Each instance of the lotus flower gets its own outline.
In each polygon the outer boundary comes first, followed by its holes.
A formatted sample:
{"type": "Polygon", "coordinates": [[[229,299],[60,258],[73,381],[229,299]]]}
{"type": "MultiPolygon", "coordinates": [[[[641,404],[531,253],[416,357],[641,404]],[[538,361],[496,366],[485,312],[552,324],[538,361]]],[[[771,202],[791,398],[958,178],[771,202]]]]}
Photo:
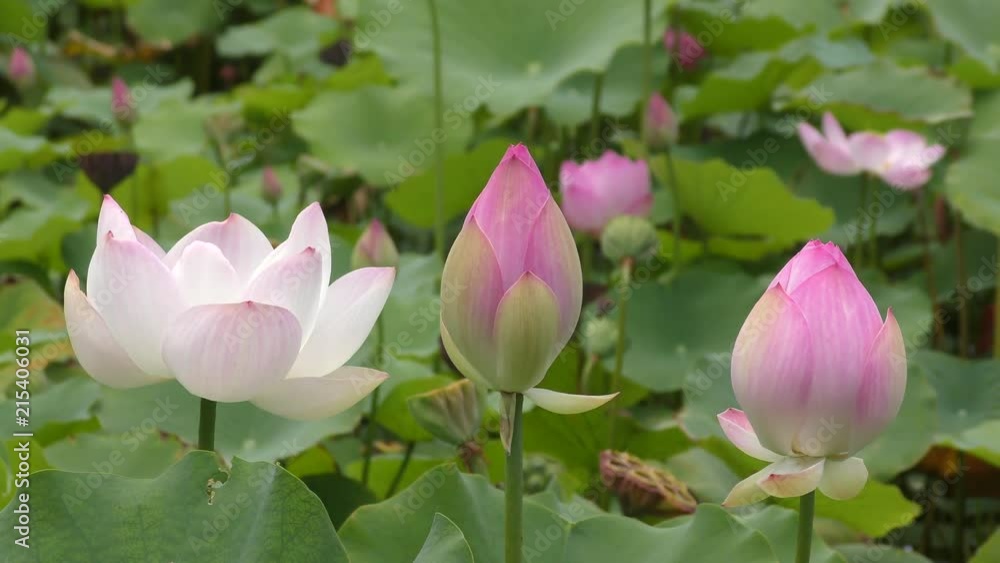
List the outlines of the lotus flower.
{"type": "Polygon", "coordinates": [[[399,262],[399,253],[390,235],[381,222],[375,219],[367,227],[355,245],[351,260],[353,268],[358,268],[375,266],[382,267],[396,267],[399,262]]]}
{"type": "Polygon", "coordinates": [[[32,83],[35,77],[35,66],[30,56],[24,48],[20,47],[15,47],[11,54],[8,65],[8,74],[14,83],[21,85],[26,85],[32,83]]]}
{"type": "Polygon", "coordinates": [[[111,105],[112,113],[117,120],[122,123],[133,123],[136,117],[136,112],[133,99],[130,91],[126,83],[120,77],[115,77],[112,81],[112,98],[111,105]]]}
{"type": "Polygon", "coordinates": [[[872,133],[862,133],[852,136],[851,143],[854,158],[865,171],[878,175],[888,184],[902,190],[914,190],[924,185],[930,180],[932,173],[931,167],[944,156],[946,149],[941,144],[928,145],[924,137],[909,130],[893,130],[883,135],[872,133]]]}
{"type": "Polygon", "coordinates": [[[849,499],[862,491],[868,475],[864,462],[853,455],[877,437],[899,412],[906,384],[906,353],[901,331],[890,309],[883,323],[876,305],[837,246],[813,241],[787,263],[749,314],[737,338],[732,359],[732,382],[737,400],[746,412],[730,409],[718,416],[726,436],[744,453],[772,464],[736,485],[723,504],[736,507],[769,497],[796,497],[817,489],[832,499],[849,499]]]}
{"type": "Polygon", "coordinates": [[[700,60],[706,56],[706,52],[696,38],[689,33],[672,29],[667,29],[663,38],[664,46],[667,52],[678,61],[681,67],[685,70],[691,70],[695,68],[700,60]]]}
{"type": "Polygon", "coordinates": [[[857,174],[863,170],[856,160],[851,144],[858,134],[848,137],[832,113],[826,112],[822,119],[822,134],[811,125],[805,122],[799,123],[798,132],[801,140],[805,148],[819,167],[830,174],[848,176],[857,174]]]}
{"type": "Polygon", "coordinates": [[[648,216],[653,202],[648,165],[643,160],[633,161],[608,149],[599,159],[578,164],[572,161],[566,161],[561,165],[560,182],[563,210],[570,225],[575,229],[598,237],[611,219],[620,215],[648,216]]]}
{"type": "Polygon", "coordinates": [[[326,221],[318,204],[309,205],[295,220],[288,239],[275,249],[254,225],[235,213],[224,221],[204,224],[189,232],[166,253],[148,236],[131,225],[126,214],[110,196],[105,196],[98,223],[97,245],[88,270],[87,294],[82,293],[76,273],[71,272],[65,288],[65,313],[71,341],[81,366],[96,380],[116,388],[137,387],[176,378],[192,395],[219,402],[251,401],[260,408],[291,419],[319,419],[343,411],[363,398],[388,376],[381,372],[345,365],[369,334],[393,284],[393,268],[366,268],[349,273],[328,286],[331,269],[331,251],[326,221]]]}
{"type": "Polygon", "coordinates": [[[537,388],[552,363],[572,336],[579,318],[582,301],[582,276],[579,258],[567,223],[551,196],[536,165],[524,145],[510,147],[472,207],[446,261],[442,277],[441,334],[447,351],[459,371],[480,385],[507,393],[522,393],[547,410],[563,414],[586,412],[604,404],[616,395],[597,397],[564,394],[537,388]]]}
{"type": "Polygon", "coordinates": [[[657,92],[650,97],[648,102],[645,115],[647,136],[647,142],[653,146],[662,146],[676,141],[679,133],[679,126],[677,118],[669,104],[661,94],[657,92]]]}

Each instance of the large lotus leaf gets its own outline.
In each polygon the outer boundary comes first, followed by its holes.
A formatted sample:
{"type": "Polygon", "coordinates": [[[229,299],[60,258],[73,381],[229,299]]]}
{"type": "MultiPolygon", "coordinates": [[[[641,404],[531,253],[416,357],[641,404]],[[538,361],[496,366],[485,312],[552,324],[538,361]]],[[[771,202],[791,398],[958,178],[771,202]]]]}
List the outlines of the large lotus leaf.
{"type": "Polygon", "coordinates": [[[960,46],[970,55],[993,71],[1000,70],[1000,41],[996,33],[995,23],[1000,20],[1000,4],[986,0],[927,0],[928,7],[935,23],[935,27],[941,35],[960,46]]]}
{"type": "MultiPolygon", "coordinates": [[[[357,172],[369,182],[381,186],[396,185],[418,172],[431,166],[436,151],[451,152],[465,145],[472,131],[471,113],[463,109],[448,111],[441,129],[435,127],[430,91],[401,87],[367,86],[352,91],[331,91],[320,94],[305,108],[292,115],[294,130],[309,143],[312,153],[346,172],[357,172]]],[[[397,27],[403,27],[406,22],[400,20],[397,27]]]]}
{"type": "Polygon", "coordinates": [[[434,517],[431,529],[423,546],[413,563],[474,563],[472,551],[463,533],[452,521],[438,512],[434,517]]]}
{"type": "Polygon", "coordinates": [[[1000,531],[994,531],[990,537],[979,549],[969,563],[991,563],[1000,560],[1000,531]]]}
{"type": "MultiPolygon", "coordinates": [[[[305,422],[289,420],[263,411],[246,402],[219,404],[217,417],[216,450],[227,457],[234,456],[255,461],[273,461],[293,456],[307,449],[328,436],[350,432],[358,422],[364,402],[341,414],[327,419],[305,422]]],[[[187,443],[197,443],[199,399],[191,395],[176,382],[170,382],[127,390],[103,388],[103,397],[98,415],[103,427],[114,433],[119,433],[124,445],[130,439],[144,438],[161,431],[175,434],[187,443]]]]}
{"type": "MultiPolygon", "coordinates": [[[[322,504],[301,482],[274,463],[235,461],[227,476],[219,468],[217,457],[207,452],[193,452],[155,479],[134,479],[100,473],[81,474],[47,470],[33,475],[30,488],[21,491],[30,494],[31,533],[29,540],[32,549],[6,548],[8,562],[59,561],[63,563],[89,563],[95,561],[198,561],[207,563],[295,561],[300,562],[349,562],[322,504]]],[[[17,502],[11,502],[0,514],[0,523],[10,531],[17,525],[17,502]]]]}
{"type": "Polygon", "coordinates": [[[337,29],[336,21],[326,16],[319,14],[305,6],[297,6],[277,11],[267,18],[248,24],[231,26],[217,38],[218,51],[222,56],[229,57],[258,56],[277,51],[293,56],[317,52],[324,44],[333,39],[337,29]]]}
{"type": "MultiPolygon", "coordinates": [[[[437,2],[440,24],[445,106],[451,109],[485,104],[498,116],[509,116],[520,108],[543,103],[562,80],[581,70],[604,71],[619,46],[642,41],[643,3],[639,0],[627,0],[616,2],[568,2],[561,0],[511,0],[503,2],[488,0],[472,0],[463,2],[437,2]]],[[[384,62],[388,73],[398,78],[403,85],[414,86],[423,92],[433,92],[431,17],[425,2],[389,0],[368,0],[362,3],[354,41],[360,48],[374,50],[384,62]]]]}
{"type": "MultiPolygon", "coordinates": [[[[930,560],[915,551],[896,548],[883,543],[865,544],[847,544],[837,545],[836,548],[848,563],[853,563],[867,561],[878,561],[882,563],[932,563],[930,560]]],[[[974,561],[971,563],[979,563],[974,561]]]]}
{"type": "Polygon", "coordinates": [[[11,209],[0,222],[0,260],[28,259],[59,268],[60,242],[65,235],[75,230],[79,224],[95,206],[85,198],[48,180],[45,176],[34,172],[20,171],[0,178],[0,202],[11,209]]]}
{"type": "MultiPolygon", "coordinates": [[[[795,511],[772,505],[754,505],[736,511],[741,521],[751,528],[759,531],[767,537],[780,563],[794,563],[796,554],[798,515],[795,511]]],[[[810,563],[848,563],[845,559],[826,545],[818,533],[814,531],[809,559],[810,563]]]]}
{"type": "Polygon", "coordinates": [[[211,33],[222,23],[238,3],[225,1],[217,2],[207,2],[203,0],[139,0],[128,7],[127,16],[128,26],[147,42],[165,42],[169,44],[177,44],[197,35],[211,33]]]}
{"type": "Polygon", "coordinates": [[[995,160],[1000,148],[1000,93],[989,93],[977,100],[975,108],[976,117],[969,128],[968,137],[960,158],[949,168],[945,179],[946,193],[950,202],[961,211],[963,218],[978,227],[1000,235],[1000,189],[995,181],[995,160]]]}
{"type": "MultiPolygon", "coordinates": [[[[774,562],[775,557],[763,536],[744,525],[717,506],[703,505],[686,523],[670,528],[656,528],[622,516],[590,516],[579,513],[568,519],[529,498],[524,505],[524,558],[537,563],[596,563],[619,559],[633,563],[666,563],[698,561],[774,562]]],[[[453,465],[444,465],[430,471],[397,496],[378,504],[360,508],[341,528],[340,534],[353,563],[410,563],[420,552],[437,513],[446,516],[463,532],[477,563],[500,563],[503,559],[503,494],[481,477],[459,473],[453,465]]]]}
{"type": "MultiPolygon", "coordinates": [[[[77,430],[91,430],[96,426],[91,419],[93,407],[100,395],[100,386],[88,377],[72,377],[41,389],[33,380],[29,388],[32,392],[30,426],[26,429],[34,433],[34,439],[45,446],[65,437],[67,433],[77,430]]],[[[15,425],[15,418],[11,416],[0,422],[0,432],[7,436],[26,430],[15,425]]],[[[15,407],[15,397],[0,403],[0,408],[5,408],[13,414],[15,407]]],[[[32,379],[38,374],[32,373],[32,379]]]]}

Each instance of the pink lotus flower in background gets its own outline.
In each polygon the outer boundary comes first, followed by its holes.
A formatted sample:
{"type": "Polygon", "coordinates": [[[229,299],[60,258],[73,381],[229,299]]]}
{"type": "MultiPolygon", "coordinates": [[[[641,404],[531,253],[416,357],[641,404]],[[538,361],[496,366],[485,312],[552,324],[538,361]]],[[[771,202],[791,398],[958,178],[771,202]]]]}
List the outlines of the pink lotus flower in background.
{"type": "Polygon", "coordinates": [[[8,74],[12,81],[21,86],[31,84],[34,80],[36,72],[34,63],[27,51],[21,47],[15,47],[11,54],[8,64],[8,74]]]}
{"type": "Polygon", "coordinates": [[[645,118],[648,144],[655,147],[661,147],[677,140],[679,131],[679,124],[675,114],[667,101],[659,92],[654,92],[647,103],[645,118]]]}
{"type": "Polygon", "coordinates": [[[396,267],[399,262],[399,254],[396,246],[388,232],[380,221],[374,219],[365,230],[355,245],[352,256],[352,267],[356,269],[364,267],[396,267]]]}
{"type": "Polygon", "coordinates": [[[366,339],[389,294],[395,276],[392,268],[366,268],[349,273],[328,286],[331,270],[331,249],[326,220],[318,204],[312,204],[298,215],[287,240],[274,249],[257,227],[239,215],[197,227],[165,253],[149,236],[132,226],[126,214],[110,196],[105,196],[98,223],[97,245],[88,270],[86,295],[81,291],[76,273],[71,272],[65,288],[65,316],[72,344],[81,366],[98,381],[115,388],[137,387],[176,378],[192,395],[219,402],[252,401],[257,407],[291,419],[316,419],[332,416],[356,404],[388,376],[372,369],[344,366],[366,339]]]}
{"type": "Polygon", "coordinates": [[[700,60],[706,56],[706,51],[694,36],[684,31],[678,31],[668,28],[664,34],[663,41],[666,50],[681,66],[685,70],[691,70],[695,68],[700,60]]]}
{"type": "Polygon", "coordinates": [[[648,216],[653,202],[649,170],[645,160],[633,161],[608,149],[600,158],[578,164],[572,161],[563,162],[560,172],[560,189],[562,196],[562,208],[571,227],[598,237],[611,219],[621,215],[648,216]]]}
{"type": "Polygon", "coordinates": [[[111,107],[112,113],[116,120],[122,123],[131,123],[135,121],[136,115],[136,111],[131,93],[126,83],[119,76],[112,79],[112,92],[111,107]]]}
{"type": "Polygon", "coordinates": [[[448,354],[459,370],[478,384],[507,393],[523,393],[541,407],[562,414],[580,413],[600,407],[616,395],[596,397],[565,394],[536,388],[575,330],[582,304],[582,272],[574,240],[533,159],[522,144],[509,148],[471,209],[445,263],[442,279],[441,334],[448,354]]]}
{"type": "Polygon", "coordinates": [[[931,178],[933,165],[944,156],[946,148],[939,144],[929,145],[923,136],[908,130],[893,130],[883,135],[875,133],[861,133],[851,136],[851,146],[853,157],[862,169],[878,176],[889,185],[902,190],[912,190],[924,186],[931,178]]]}
{"type": "Polygon", "coordinates": [[[724,504],[731,507],[755,502],[768,496],[789,497],[802,496],[817,488],[832,499],[851,499],[863,489],[869,475],[862,459],[852,456],[876,438],[898,413],[906,386],[906,353],[901,331],[890,309],[883,323],[878,308],[837,246],[812,241],[784,266],[748,316],[735,343],[731,366],[733,390],[745,412],[730,408],[718,417],[726,436],[746,454],[772,463],[734,487],[724,504]]]}
{"type": "Polygon", "coordinates": [[[265,200],[275,205],[281,198],[283,191],[282,184],[275,171],[271,166],[267,166],[262,170],[261,181],[262,195],[265,200]]]}
{"type": "Polygon", "coordinates": [[[830,174],[846,176],[855,175],[863,170],[856,160],[851,144],[858,134],[848,137],[832,113],[826,112],[822,119],[822,134],[807,122],[800,123],[798,127],[799,136],[804,147],[819,167],[830,174]]]}

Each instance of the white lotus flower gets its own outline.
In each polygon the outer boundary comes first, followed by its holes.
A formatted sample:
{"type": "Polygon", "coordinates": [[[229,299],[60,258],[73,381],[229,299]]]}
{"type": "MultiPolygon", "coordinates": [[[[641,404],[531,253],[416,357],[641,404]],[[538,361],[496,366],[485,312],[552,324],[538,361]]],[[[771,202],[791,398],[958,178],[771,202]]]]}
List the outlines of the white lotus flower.
{"type": "Polygon", "coordinates": [[[138,387],[176,378],[192,395],[219,402],[251,401],[260,408],[290,419],[319,419],[342,412],[364,398],[388,376],[381,371],[344,365],[364,343],[385,303],[395,278],[394,268],[365,268],[353,271],[330,284],[331,250],[326,220],[318,204],[312,204],[298,215],[287,240],[274,249],[258,228],[239,215],[197,227],[165,253],[149,236],[132,226],[124,210],[109,196],[105,196],[98,223],[97,245],[88,270],[87,294],[82,293],[76,273],[71,271],[65,289],[65,315],[73,348],[82,367],[99,382],[118,388],[138,387]]]}

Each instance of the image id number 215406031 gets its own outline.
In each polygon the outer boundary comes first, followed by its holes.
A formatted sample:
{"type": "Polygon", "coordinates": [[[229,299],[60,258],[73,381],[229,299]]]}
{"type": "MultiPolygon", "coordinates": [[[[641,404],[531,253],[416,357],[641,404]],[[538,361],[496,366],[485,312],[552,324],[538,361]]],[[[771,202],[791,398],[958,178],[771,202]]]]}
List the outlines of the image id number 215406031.
{"type": "Polygon", "coordinates": [[[14,531],[14,544],[23,548],[30,548],[30,505],[29,480],[31,465],[31,439],[33,434],[30,430],[30,387],[31,364],[30,356],[31,348],[31,336],[29,330],[15,330],[15,372],[14,415],[16,428],[13,434],[15,445],[11,462],[14,468],[16,497],[11,501],[14,507],[15,522],[14,531]]]}

